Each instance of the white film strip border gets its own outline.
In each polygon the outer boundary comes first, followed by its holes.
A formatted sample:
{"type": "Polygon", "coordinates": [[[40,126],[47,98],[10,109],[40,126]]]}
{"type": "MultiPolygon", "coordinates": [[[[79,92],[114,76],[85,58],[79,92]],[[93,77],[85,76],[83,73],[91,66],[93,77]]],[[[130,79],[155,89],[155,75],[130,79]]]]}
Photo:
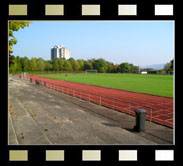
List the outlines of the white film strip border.
{"type": "Polygon", "coordinates": [[[158,16],[169,15],[173,15],[174,11],[173,10],[173,5],[155,5],[155,15],[158,16]]]}
{"type": "MultiPolygon", "coordinates": [[[[46,150],[45,153],[45,161],[65,161],[65,155],[67,155],[64,150],[46,150]]],[[[82,154],[81,152],[82,157],[82,161],[102,161],[102,151],[100,150],[82,150],[82,154]]],[[[119,162],[124,161],[138,161],[138,151],[136,150],[119,150],[118,153],[118,160],[119,162]]],[[[156,161],[174,161],[174,150],[155,150],[155,156],[152,156],[152,158],[156,161]]],[[[9,153],[9,161],[28,161],[28,150],[10,150],[9,153]]]]}
{"type": "MultiPolygon", "coordinates": [[[[118,16],[138,16],[138,8],[137,4],[118,4],[118,16]]],[[[154,16],[173,16],[174,14],[174,5],[172,4],[155,4],[154,7],[154,16]]],[[[101,14],[101,9],[100,11],[101,5],[99,4],[94,4],[96,5],[88,4],[84,4],[82,5],[81,6],[81,15],[84,16],[100,16],[101,14]]],[[[26,4],[9,4],[9,16],[24,16],[28,15],[28,5],[26,4]]],[[[64,4],[57,4],[55,5],[45,5],[45,16],[64,16],[64,4]]]]}

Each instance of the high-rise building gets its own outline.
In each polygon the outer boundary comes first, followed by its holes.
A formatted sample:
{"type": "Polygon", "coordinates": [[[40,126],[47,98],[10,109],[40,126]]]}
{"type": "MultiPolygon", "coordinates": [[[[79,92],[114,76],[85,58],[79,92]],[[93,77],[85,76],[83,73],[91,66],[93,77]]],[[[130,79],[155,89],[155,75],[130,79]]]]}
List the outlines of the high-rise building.
{"type": "Polygon", "coordinates": [[[70,50],[67,48],[63,46],[53,46],[55,47],[51,49],[51,60],[53,60],[57,58],[61,58],[59,59],[63,58],[68,59],[70,58],[70,50]]]}

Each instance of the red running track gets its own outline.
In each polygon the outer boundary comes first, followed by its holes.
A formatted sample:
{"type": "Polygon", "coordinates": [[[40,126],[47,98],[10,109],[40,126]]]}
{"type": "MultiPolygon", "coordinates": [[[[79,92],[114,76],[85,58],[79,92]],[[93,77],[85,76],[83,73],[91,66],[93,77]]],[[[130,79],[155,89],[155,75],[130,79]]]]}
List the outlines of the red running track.
{"type": "MultiPolygon", "coordinates": [[[[33,75],[28,76],[32,79],[34,83],[36,79],[45,82],[56,85],[73,89],[89,93],[94,93],[100,95],[114,98],[134,103],[147,106],[152,107],[152,121],[169,127],[173,128],[173,122],[174,124],[173,115],[174,117],[173,110],[173,98],[163,97],[152,95],[145,94],[141,93],[132,92],[121,90],[116,89],[106,88],[90,85],[83,84],[64,81],[60,80],[56,80],[38,77],[33,75]]],[[[127,113],[130,113],[131,115],[135,115],[134,110],[138,108],[143,108],[147,110],[147,120],[151,119],[150,118],[150,109],[144,107],[140,107],[132,104],[130,106],[130,112],[129,110],[129,106],[127,103],[119,104],[116,103],[114,109],[127,113]]],[[[87,97],[83,95],[82,99],[87,100],[89,99],[87,97]]],[[[101,104],[110,108],[113,106],[107,106],[107,104],[101,104]]],[[[75,97],[79,97],[79,94],[75,93],[75,97]]],[[[97,100],[96,99],[96,95],[95,98],[93,95],[93,101],[97,100]]],[[[112,101],[107,101],[109,105],[112,101]]],[[[69,91],[70,96],[71,95],[71,91],[69,91]]],[[[93,102],[99,104],[99,100],[98,102],[93,102]]],[[[104,100],[109,100],[107,99],[101,99],[104,100]]],[[[92,100],[92,96],[91,99],[89,100],[92,100]]],[[[51,87],[50,85],[49,88],[51,87]]]]}

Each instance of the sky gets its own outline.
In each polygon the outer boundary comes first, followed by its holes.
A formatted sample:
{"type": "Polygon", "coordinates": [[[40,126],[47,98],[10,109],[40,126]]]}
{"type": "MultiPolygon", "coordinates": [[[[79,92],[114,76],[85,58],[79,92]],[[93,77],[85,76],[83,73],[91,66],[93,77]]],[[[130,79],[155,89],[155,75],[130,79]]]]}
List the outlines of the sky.
{"type": "Polygon", "coordinates": [[[125,62],[131,63],[135,65],[142,66],[157,64],[163,64],[171,61],[174,57],[174,21],[32,21],[32,24],[14,33],[15,38],[19,41],[17,44],[13,46],[13,55],[22,57],[26,56],[29,58],[35,57],[37,58],[41,57],[46,60],[51,60],[51,49],[56,45],[62,45],[70,49],[71,53],[70,55],[75,59],[83,59],[85,60],[93,58],[97,59],[102,58],[115,64],[119,64],[125,62]]]}

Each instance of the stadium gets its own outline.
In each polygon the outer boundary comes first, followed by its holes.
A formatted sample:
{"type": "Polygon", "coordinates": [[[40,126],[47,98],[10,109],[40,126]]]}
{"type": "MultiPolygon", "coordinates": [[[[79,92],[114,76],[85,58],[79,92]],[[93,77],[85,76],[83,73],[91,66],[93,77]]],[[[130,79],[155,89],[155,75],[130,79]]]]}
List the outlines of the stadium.
{"type": "MultiPolygon", "coordinates": [[[[52,23],[46,22],[41,23],[35,22],[26,30],[30,33],[25,33],[25,41],[31,38],[32,46],[37,49],[30,49],[30,47],[16,47],[12,49],[13,44],[10,45],[9,70],[9,144],[58,144],[124,144],[173,144],[174,138],[175,118],[174,107],[174,66],[172,28],[174,24],[168,23],[169,30],[165,23],[148,23],[147,28],[143,29],[141,24],[134,22],[109,22],[72,22],[58,22],[58,26],[54,26],[57,22],[52,23]],[[50,30],[49,26],[56,29],[52,31],[56,36],[60,35],[62,38],[56,38],[52,35],[48,36],[48,40],[42,40],[40,32],[37,28],[39,26],[47,27],[50,30]],[[161,41],[165,39],[156,33],[161,30],[161,34],[166,33],[170,40],[161,41]],[[158,69],[149,66],[154,65],[152,64],[164,66],[158,69]],[[53,43],[64,43],[65,46],[56,44],[53,48],[53,43]],[[40,43],[45,49],[36,48],[40,43]],[[78,39],[78,31],[72,27],[77,27],[80,33],[78,39]],[[68,27],[73,28],[73,33],[71,33],[68,27]],[[33,32],[37,32],[36,39],[34,39],[35,35],[33,32]],[[14,57],[12,50],[17,54],[14,57]],[[31,27],[36,29],[31,32],[31,27]],[[101,32],[97,35],[91,35],[96,33],[101,32]],[[35,142],[32,138],[37,137],[35,142]],[[41,38],[42,42],[36,40],[41,38]],[[87,33],[88,30],[94,33],[87,33]],[[36,46],[35,40],[39,43],[36,46]],[[166,42],[166,46],[161,44],[166,42]],[[73,53],[71,58],[70,51],[73,53]]],[[[23,27],[29,25],[29,22],[23,22],[23,27]]],[[[10,22],[10,28],[15,24],[14,22],[10,22]]]]}
{"type": "Polygon", "coordinates": [[[143,108],[147,110],[147,120],[150,120],[173,128],[173,83],[172,76],[165,76],[145,75],[147,76],[128,74],[96,74],[98,75],[90,74],[86,75],[76,74],[78,75],[73,74],[69,75],[68,73],[67,79],[65,75],[47,75],[29,76],[34,83],[36,79],[41,85],[61,92],[70,95],[101,105],[130,114],[135,115],[134,110],[137,109],[143,108]],[[137,79],[137,76],[140,77],[141,81],[137,79]],[[141,82],[146,79],[147,81],[141,82]]]}

